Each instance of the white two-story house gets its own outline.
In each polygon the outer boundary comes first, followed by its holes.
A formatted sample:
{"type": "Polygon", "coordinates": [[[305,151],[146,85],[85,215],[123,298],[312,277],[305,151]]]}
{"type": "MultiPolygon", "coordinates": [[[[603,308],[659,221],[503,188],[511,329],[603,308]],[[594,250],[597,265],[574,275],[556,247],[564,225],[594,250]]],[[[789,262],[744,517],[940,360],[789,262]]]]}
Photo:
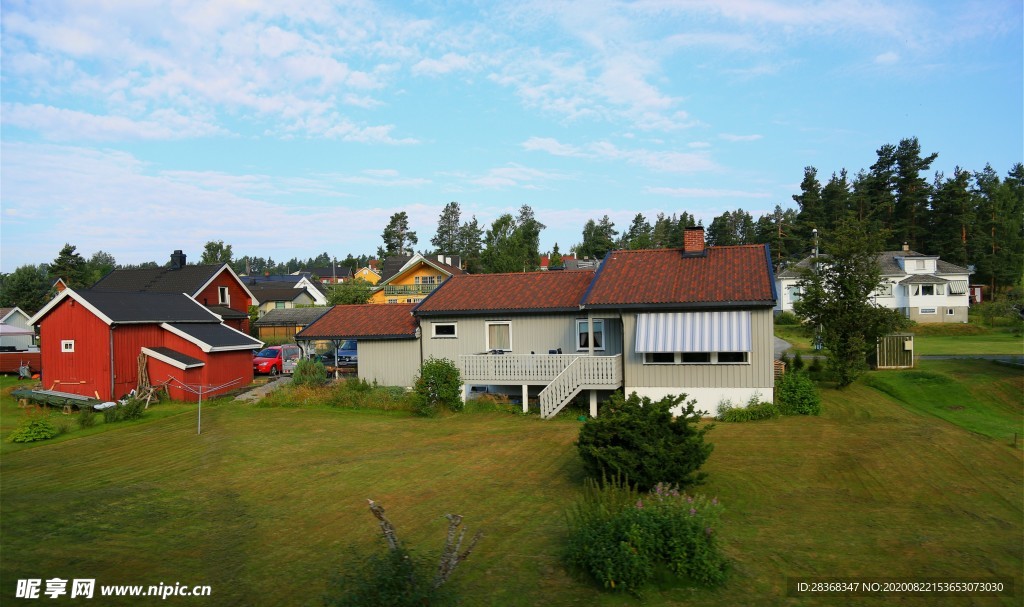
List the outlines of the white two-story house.
{"type": "MultiPolygon", "coordinates": [[[[905,244],[901,251],[887,251],[878,254],[878,262],[881,272],[882,283],[871,296],[872,301],[880,306],[901,311],[910,319],[919,323],[968,322],[969,297],[968,286],[970,270],[941,260],[938,256],[924,255],[910,250],[905,244]]],[[[793,303],[799,300],[800,294],[799,284],[801,269],[810,267],[812,258],[808,257],[776,274],[776,285],[779,297],[775,308],[776,312],[793,311],[793,303]]]]}

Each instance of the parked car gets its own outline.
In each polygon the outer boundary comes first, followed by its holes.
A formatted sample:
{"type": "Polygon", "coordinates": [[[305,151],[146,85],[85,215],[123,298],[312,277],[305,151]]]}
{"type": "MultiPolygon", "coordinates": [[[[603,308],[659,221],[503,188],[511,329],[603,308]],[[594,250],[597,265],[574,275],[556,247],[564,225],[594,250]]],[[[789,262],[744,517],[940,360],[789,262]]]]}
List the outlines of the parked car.
{"type": "Polygon", "coordinates": [[[254,354],[253,361],[254,374],[262,374],[277,375],[283,373],[291,374],[301,357],[301,350],[297,345],[270,346],[254,354]]]}
{"type": "Polygon", "coordinates": [[[332,350],[320,355],[320,360],[328,369],[337,367],[344,368],[358,365],[357,340],[344,340],[336,352],[332,350]]]}

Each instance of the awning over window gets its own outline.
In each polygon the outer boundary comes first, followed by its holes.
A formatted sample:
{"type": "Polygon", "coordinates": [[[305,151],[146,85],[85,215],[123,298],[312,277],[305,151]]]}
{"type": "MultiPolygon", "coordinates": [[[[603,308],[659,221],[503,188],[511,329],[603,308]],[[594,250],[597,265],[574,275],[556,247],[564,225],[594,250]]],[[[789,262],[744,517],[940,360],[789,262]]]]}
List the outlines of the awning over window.
{"type": "Polygon", "coordinates": [[[638,315],[636,333],[636,351],[642,353],[687,352],[751,352],[751,317],[749,311],[715,311],[709,312],[652,313],[638,315]]]}
{"type": "Polygon", "coordinates": [[[949,293],[955,295],[959,295],[966,294],[968,289],[968,281],[964,280],[954,280],[949,282],[949,293]]]}

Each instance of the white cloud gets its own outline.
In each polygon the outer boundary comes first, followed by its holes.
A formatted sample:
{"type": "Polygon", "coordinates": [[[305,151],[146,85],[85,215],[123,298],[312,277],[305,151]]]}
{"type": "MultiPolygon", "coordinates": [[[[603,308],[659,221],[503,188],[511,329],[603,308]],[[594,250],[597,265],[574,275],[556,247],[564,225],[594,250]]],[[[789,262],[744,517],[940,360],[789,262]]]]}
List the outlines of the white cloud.
{"type": "Polygon", "coordinates": [[[874,63],[885,65],[894,64],[898,62],[900,58],[899,54],[892,51],[891,51],[877,55],[874,59],[874,63]]]}
{"type": "Polygon", "coordinates": [[[732,142],[748,142],[760,140],[764,137],[760,134],[742,135],[723,133],[718,136],[724,140],[732,142]]]}
{"type": "Polygon", "coordinates": [[[643,149],[641,148],[623,149],[608,141],[591,142],[583,146],[575,146],[561,143],[551,138],[532,137],[522,144],[527,151],[542,151],[553,155],[600,159],[613,161],[618,160],[659,172],[692,172],[718,170],[718,166],[705,152],[684,152],[643,149]]]}
{"type": "Polygon", "coordinates": [[[447,74],[456,71],[463,71],[472,69],[473,63],[471,58],[453,53],[447,53],[439,59],[426,58],[413,65],[411,69],[412,73],[417,75],[436,76],[447,74]]]}
{"type": "Polygon", "coordinates": [[[220,126],[201,121],[196,117],[184,116],[172,110],[155,111],[148,119],[137,120],[123,116],[97,115],[39,104],[26,105],[15,103],[2,104],[2,123],[8,126],[38,132],[48,139],[62,141],[81,139],[100,141],[118,140],[177,139],[227,134],[220,126]]]}
{"type": "Polygon", "coordinates": [[[698,188],[679,188],[657,187],[648,187],[645,191],[652,194],[683,198],[753,198],[757,199],[770,197],[770,193],[760,192],[752,192],[737,190],[720,189],[698,188]]]}

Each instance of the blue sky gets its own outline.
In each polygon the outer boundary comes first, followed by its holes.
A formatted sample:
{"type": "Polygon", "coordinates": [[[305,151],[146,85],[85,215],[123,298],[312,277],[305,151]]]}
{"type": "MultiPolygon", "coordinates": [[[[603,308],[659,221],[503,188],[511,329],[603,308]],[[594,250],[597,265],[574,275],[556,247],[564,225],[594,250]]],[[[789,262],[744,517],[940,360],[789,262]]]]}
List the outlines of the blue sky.
{"type": "Polygon", "coordinates": [[[475,215],[484,226],[528,203],[544,225],[542,249],[558,243],[563,253],[580,240],[584,222],[608,214],[621,231],[638,214],[691,212],[706,223],[726,210],[745,209],[756,217],[780,204],[790,208],[806,165],[816,166],[823,181],[834,171],[867,169],[881,145],[916,135],[925,153],[940,153],[932,168],[950,174],[955,166],[981,171],[987,162],[1001,175],[1024,158],[1021,2],[684,0],[554,2],[283,2],[279,0],[147,2],[140,0],[3,2],[0,179],[0,271],[52,260],[66,241],[86,256],[103,249],[122,263],[163,262],[179,247],[197,261],[205,241],[224,240],[236,253],[285,260],[319,255],[374,254],[391,214],[406,210],[422,248],[429,248],[440,211],[450,201],[459,201],[465,221],[475,215]]]}

